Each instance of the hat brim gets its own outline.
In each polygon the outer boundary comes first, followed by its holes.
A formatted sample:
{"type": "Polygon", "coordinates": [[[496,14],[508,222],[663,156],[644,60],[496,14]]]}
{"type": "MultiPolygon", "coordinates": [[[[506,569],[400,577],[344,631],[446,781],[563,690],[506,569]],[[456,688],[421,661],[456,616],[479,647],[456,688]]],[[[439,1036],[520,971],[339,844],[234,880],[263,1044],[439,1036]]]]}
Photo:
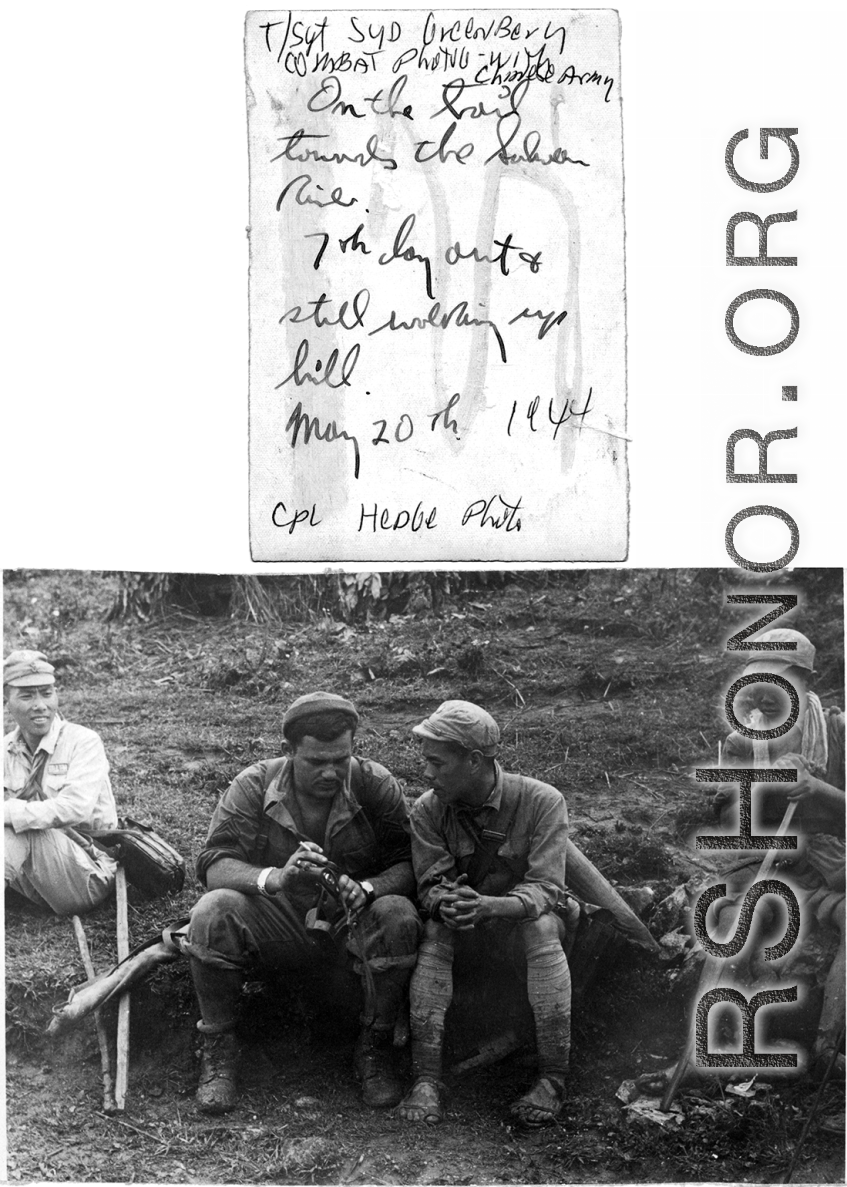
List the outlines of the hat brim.
{"type": "Polygon", "coordinates": [[[441,743],[458,745],[471,752],[480,752],[484,757],[495,758],[499,749],[498,745],[483,746],[462,737],[442,732],[436,732],[425,723],[412,727],[412,733],[419,738],[441,743]]]}
{"type": "Polygon", "coordinates": [[[55,676],[49,673],[31,673],[3,681],[7,687],[35,687],[53,685],[55,684],[55,676]]]}
{"type": "Polygon", "coordinates": [[[744,670],[744,675],[759,674],[771,674],[780,675],[790,668],[800,666],[790,663],[780,658],[769,660],[757,660],[747,665],[744,670]]]}

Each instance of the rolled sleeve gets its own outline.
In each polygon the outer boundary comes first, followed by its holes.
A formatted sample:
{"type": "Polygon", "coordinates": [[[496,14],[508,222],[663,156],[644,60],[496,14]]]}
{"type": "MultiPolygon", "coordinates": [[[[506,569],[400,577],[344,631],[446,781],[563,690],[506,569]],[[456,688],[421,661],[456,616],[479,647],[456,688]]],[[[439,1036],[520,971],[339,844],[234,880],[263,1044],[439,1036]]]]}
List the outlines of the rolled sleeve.
{"type": "Polygon", "coordinates": [[[46,778],[50,780],[49,798],[42,800],[9,799],[4,802],[4,822],[16,832],[66,827],[89,823],[96,811],[104,786],[108,785],[109,766],[101,739],[92,731],[86,730],[76,742],[68,756],[67,769],[59,783],[49,775],[50,765],[48,761],[46,778]]]}

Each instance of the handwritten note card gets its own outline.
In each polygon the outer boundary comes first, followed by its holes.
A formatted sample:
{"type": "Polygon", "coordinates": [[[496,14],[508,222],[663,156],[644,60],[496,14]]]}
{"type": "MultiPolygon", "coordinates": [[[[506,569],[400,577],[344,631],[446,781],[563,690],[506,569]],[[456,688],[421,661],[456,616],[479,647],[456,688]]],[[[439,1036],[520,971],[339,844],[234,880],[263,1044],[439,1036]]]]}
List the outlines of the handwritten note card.
{"type": "Polygon", "coordinates": [[[627,516],[623,192],[618,19],[612,10],[529,11],[251,12],[246,19],[250,159],[250,476],[252,556],[261,561],[618,560],[626,556],[627,516]]]}

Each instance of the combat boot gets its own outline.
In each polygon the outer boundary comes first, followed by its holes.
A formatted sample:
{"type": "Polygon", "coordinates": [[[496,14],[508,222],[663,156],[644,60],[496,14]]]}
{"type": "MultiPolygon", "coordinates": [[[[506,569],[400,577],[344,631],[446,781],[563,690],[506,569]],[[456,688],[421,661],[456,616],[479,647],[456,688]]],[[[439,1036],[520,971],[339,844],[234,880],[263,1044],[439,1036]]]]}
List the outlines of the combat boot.
{"type": "Polygon", "coordinates": [[[393,1028],[387,1029],[363,1026],[355,1047],[355,1070],[362,1083],[362,1099],[367,1106],[374,1108],[385,1108],[395,1106],[403,1098],[403,1088],[394,1068],[393,1057],[393,1028]]]}
{"type": "Polygon", "coordinates": [[[237,1099],[236,1074],[240,1048],[239,1042],[232,1030],[216,1034],[204,1034],[199,1084],[196,1094],[196,1104],[201,1111],[211,1114],[221,1114],[234,1109],[237,1099]]]}

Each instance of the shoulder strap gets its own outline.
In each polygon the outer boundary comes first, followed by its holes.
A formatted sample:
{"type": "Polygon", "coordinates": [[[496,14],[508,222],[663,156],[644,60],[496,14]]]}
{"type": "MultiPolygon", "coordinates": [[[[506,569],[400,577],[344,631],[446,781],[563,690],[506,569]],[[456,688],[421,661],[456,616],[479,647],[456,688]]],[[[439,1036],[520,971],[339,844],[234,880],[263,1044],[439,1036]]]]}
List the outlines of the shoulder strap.
{"type": "Polygon", "coordinates": [[[456,817],[459,824],[474,843],[474,851],[468,871],[474,881],[480,881],[490,873],[493,867],[505,865],[511,870],[516,863],[498,853],[498,849],[508,837],[517,809],[518,803],[517,797],[505,825],[505,831],[501,832],[480,827],[470,813],[457,809],[456,817]]]}

